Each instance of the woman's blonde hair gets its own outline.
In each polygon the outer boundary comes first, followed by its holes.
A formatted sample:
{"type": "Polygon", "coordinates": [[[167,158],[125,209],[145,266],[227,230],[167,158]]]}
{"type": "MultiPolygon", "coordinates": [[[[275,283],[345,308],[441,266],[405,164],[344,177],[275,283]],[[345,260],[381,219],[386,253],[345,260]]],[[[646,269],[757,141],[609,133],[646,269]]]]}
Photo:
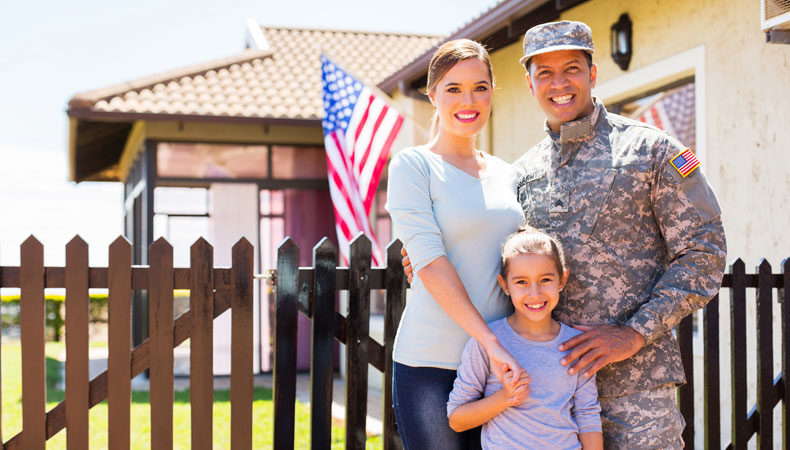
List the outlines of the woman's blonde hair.
{"type": "MultiPolygon", "coordinates": [[[[493,73],[488,52],[483,45],[475,41],[467,39],[457,39],[443,44],[435,51],[429,63],[427,79],[427,94],[434,91],[438,83],[448,71],[458,63],[465,60],[474,58],[480,60],[486,65],[492,86],[494,82],[493,73]]],[[[438,131],[438,125],[439,119],[437,110],[435,111],[432,119],[431,128],[431,136],[435,137],[438,131]]]]}
{"type": "Polygon", "coordinates": [[[556,238],[538,229],[523,224],[518,230],[506,238],[502,245],[502,255],[501,274],[503,278],[507,278],[508,264],[511,258],[520,255],[529,254],[545,255],[552,259],[555,265],[561,280],[565,275],[566,263],[564,253],[562,247],[556,238]]]}

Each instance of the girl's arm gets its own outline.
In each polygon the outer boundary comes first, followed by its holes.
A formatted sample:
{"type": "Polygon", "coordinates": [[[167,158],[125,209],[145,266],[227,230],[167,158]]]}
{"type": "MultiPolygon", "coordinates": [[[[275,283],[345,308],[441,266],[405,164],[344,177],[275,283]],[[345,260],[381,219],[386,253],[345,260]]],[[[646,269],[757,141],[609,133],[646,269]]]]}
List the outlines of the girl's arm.
{"type": "Polygon", "coordinates": [[[601,432],[588,432],[584,433],[579,433],[579,439],[580,443],[583,450],[603,450],[603,440],[601,432]]]}
{"type": "Polygon", "coordinates": [[[458,406],[448,417],[450,427],[457,432],[462,432],[480,426],[494,418],[508,407],[507,400],[503,388],[490,396],[458,406]]]}
{"type": "Polygon", "coordinates": [[[603,450],[603,440],[601,431],[600,406],[597,396],[597,389],[595,381],[595,375],[586,378],[582,373],[577,374],[577,384],[573,399],[572,415],[579,429],[579,440],[583,450],[603,450]]]}

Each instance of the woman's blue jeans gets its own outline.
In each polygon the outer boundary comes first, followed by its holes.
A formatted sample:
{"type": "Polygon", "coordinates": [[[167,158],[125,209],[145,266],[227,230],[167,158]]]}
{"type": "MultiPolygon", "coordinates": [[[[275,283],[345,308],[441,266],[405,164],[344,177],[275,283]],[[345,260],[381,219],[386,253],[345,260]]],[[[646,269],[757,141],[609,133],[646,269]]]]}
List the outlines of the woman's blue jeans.
{"type": "Polygon", "coordinates": [[[398,430],[405,450],[468,449],[480,449],[480,427],[458,434],[449,427],[447,415],[447,402],[457,371],[430,367],[413,367],[395,362],[393,370],[393,403],[398,430]]]}

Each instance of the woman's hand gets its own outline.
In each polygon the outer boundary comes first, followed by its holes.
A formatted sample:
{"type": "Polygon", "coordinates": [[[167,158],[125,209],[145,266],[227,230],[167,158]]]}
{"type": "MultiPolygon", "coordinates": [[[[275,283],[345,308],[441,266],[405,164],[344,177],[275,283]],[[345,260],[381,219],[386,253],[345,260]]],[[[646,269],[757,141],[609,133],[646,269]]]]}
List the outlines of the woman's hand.
{"type": "Polygon", "coordinates": [[[505,348],[504,348],[495,337],[491,341],[482,343],[485,350],[489,358],[492,372],[497,379],[501,383],[505,386],[505,375],[508,371],[513,373],[513,378],[518,380],[525,377],[529,381],[529,375],[505,348]]]}

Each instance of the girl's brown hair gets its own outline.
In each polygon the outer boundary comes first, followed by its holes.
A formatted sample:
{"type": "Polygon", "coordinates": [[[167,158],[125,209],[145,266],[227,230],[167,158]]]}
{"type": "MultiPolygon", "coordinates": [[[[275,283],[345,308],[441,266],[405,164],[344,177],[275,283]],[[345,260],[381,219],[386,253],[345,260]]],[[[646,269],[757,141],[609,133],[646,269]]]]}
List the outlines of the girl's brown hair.
{"type": "MultiPolygon", "coordinates": [[[[482,44],[468,39],[457,39],[443,44],[436,50],[431,59],[429,65],[427,79],[427,94],[434,91],[438,83],[449,70],[461,61],[473,58],[480,60],[487,66],[489,76],[493,88],[494,78],[488,52],[482,44]]],[[[438,129],[438,112],[435,112],[432,119],[431,128],[431,137],[436,136],[438,129]]]]}
{"type": "Polygon", "coordinates": [[[507,278],[508,263],[512,257],[524,254],[535,254],[549,256],[553,261],[558,271],[558,275],[562,279],[565,275],[566,264],[563,250],[557,239],[533,227],[523,225],[515,232],[506,238],[502,246],[502,257],[501,274],[503,278],[507,278]]]}

